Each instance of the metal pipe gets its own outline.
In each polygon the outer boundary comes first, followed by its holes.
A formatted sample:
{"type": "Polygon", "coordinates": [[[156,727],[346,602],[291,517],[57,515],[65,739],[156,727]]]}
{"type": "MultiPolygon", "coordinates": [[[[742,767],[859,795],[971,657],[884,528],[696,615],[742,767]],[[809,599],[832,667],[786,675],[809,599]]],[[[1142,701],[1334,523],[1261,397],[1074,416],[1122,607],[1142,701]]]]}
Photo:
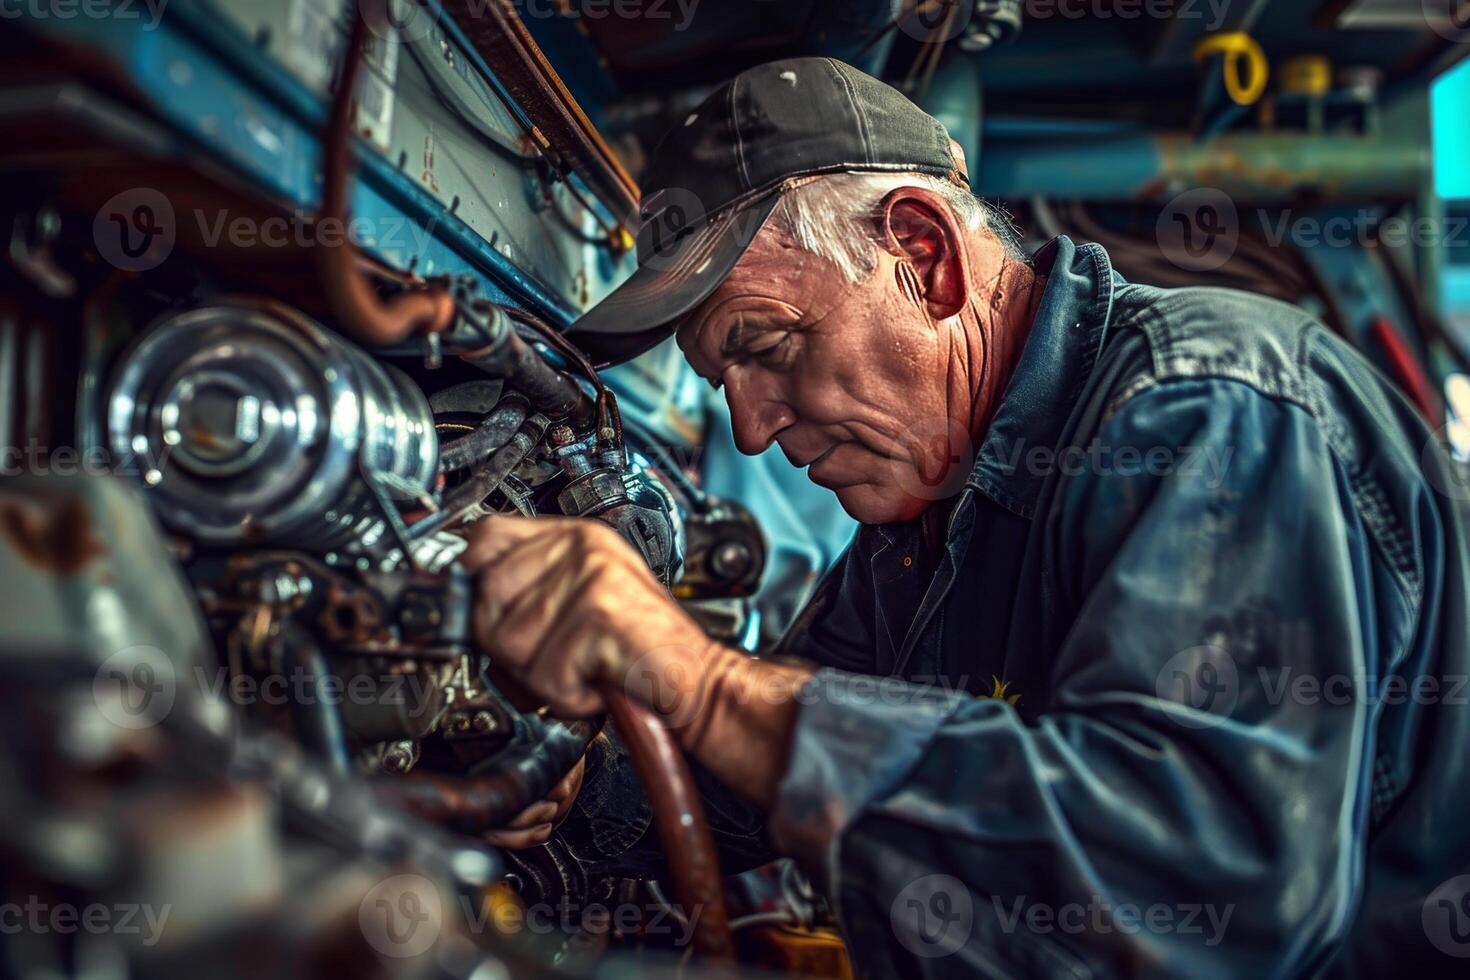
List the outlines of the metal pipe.
{"type": "Polygon", "coordinates": [[[923,108],[942,123],[953,140],[958,143],[965,155],[967,166],[972,177],[977,173],[982,154],[983,91],[978,58],[952,51],[943,58],[923,97],[923,108]]]}
{"type": "Polygon", "coordinates": [[[537,447],[549,423],[543,416],[536,415],[526,421],[508,443],[494,454],[485,467],[449,493],[439,511],[409,527],[406,532],[412,539],[419,539],[443,527],[453,524],[468,514],[502,483],[537,447]]]}
{"type": "Polygon", "coordinates": [[[319,223],[333,224],[343,240],[335,246],[317,245],[318,270],[327,299],[341,325],[367,345],[393,344],[421,331],[438,332],[448,328],[455,318],[455,304],[448,291],[438,286],[403,292],[385,304],[362,269],[357,246],[346,237],[349,213],[348,195],[352,185],[354,141],[353,124],[358,79],[361,73],[368,28],[363,4],[350,4],[353,16],[338,86],[331,103],[323,143],[323,196],[319,223]]]}
{"type": "Polygon", "coordinates": [[[428,772],[385,778],[374,784],[378,793],[394,803],[402,805],[420,817],[462,833],[475,834],[502,827],[530,805],[546,798],[584,755],[587,740],[562,726],[548,726],[542,739],[535,744],[511,748],[495,759],[495,771],[482,775],[460,775],[428,772]]]}
{"type": "Polygon", "coordinates": [[[685,909],[701,911],[693,940],[694,951],[707,963],[734,962],[734,945],[725,907],[718,855],[687,763],[672,735],[649,709],[634,704],[618,685],[604,685],[601,692],[610,716],[629,751],[649,797],[665,854],[672,872],[675,896],[685,909]]]}
{"type": "Polygon", "coordinates": [[[508,387],[525,396],[537,411],[554,420],[568,419],[575,428],[589,426],[595,419],[595,404],[573,377],[553,366],[516,332],[508,316],[494,307],[483,324],[477,324],[476,339],[481,346],[468,350],[454,350],[462,359],[494,377],[505,379],[508,387]]]}
{"type": "Polygon", "coordinates": [[[331,689],[327,682],[330,672],[321,649],[305,630],[288,622],[281,625],[280,664],[283,674],[291,678],[299,672],[309,686],[310,697],[291,699],[290,712],[299,742],[313,755],[328,764],[333,771],[340,774],[348,771],[349,763],[344,725],[331,689]]]}
{"type": "Polygon", "coordinates": [[[526,419],[529,412],[529,405],[517,396],[501,401],[480,425],[471,432],[442,446],[440,451],[439,468],[443,473],[454,472],[474,465],[509,442],[526,419]]]}
{"type": "Polygon", "coordinates": [[[971,166],[976,190],[984,195],[1011,198],[1041,196],[1099,200],[1136,200],[1165,202],[1186,188],[1205,187],[1220,189],[1238,203],[1282,203],[1307,194],[1315,200],[1372,198],[1381,195],[1413,196],[1430,171],[1430,150],[1406,140],[1384,140],[1337,136],[1304,137],[1285,133],[1227,133],[1204,145],[1185,132],[1088,140],[993,140],[985,144],[978,167],[971,166]]]}

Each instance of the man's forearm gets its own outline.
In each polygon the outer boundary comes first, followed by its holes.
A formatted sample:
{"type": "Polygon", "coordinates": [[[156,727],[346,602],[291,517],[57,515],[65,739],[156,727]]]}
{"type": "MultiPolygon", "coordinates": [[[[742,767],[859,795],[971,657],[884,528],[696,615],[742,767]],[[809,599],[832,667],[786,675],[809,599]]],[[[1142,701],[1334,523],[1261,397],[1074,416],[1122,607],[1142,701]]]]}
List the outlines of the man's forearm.
{"type": "Polygon", "coordinates": [[[770,808],[787,767],[799,703],[797,694],[812,674],[811,669],[759,660],[716,643],[706,649],[686,655],[699,658],[680,673],[699,685],[697,691],[685,692],[695,698],[692,716],[670,718],[678,724],[677,733],[683,748],[722,782],[764,808],[770,808]]]}

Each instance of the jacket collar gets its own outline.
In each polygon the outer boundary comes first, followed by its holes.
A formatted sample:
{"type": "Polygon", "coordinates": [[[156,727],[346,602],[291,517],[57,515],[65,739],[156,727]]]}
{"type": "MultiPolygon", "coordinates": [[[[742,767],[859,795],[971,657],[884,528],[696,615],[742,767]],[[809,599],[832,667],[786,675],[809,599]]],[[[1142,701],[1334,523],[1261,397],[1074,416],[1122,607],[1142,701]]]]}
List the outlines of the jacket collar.
{"type": "Polygon", "coordinates": [[[967,484],[1023,518],[1032,518],[1045,475],[1044,468],[1027,465],[1026,456],[1035,447],[1053,448],[1058,441],[1070,412],[1098,360],[1111,313],[1116,278],[1105,250],[1095,243],[1078,246],[1063,235],[1046,244],[1033,258],[1034,268],[1048,279],[1023,352],[995,415],[985,435],[967,484]]]}

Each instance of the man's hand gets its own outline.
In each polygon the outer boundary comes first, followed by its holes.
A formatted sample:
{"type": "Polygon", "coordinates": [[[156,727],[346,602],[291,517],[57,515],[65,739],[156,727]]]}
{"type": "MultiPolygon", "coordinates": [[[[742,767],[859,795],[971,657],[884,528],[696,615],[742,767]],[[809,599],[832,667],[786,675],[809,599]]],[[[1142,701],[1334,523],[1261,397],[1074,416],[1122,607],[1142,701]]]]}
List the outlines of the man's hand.
{"type": "Polygon", "coordinates": [[[584,777],[586,760],[584,756],[545,799],[529,806],[504,827],[484,834],[484,839],[492,845],[507,849],[522,849],[546,843],[555,829],[565,819],[577,797],[584,777]]]}
{"type": "MultiPolygon", "coordinates": [[[[480,573],[473,627],[479,645],[492,656],[495,665],[547,701],[554,715],[567,718],[588,717],[603,709],[598,687],[612,683],[661,715],[685,748],[725,783],[768,806],[786,767],[799,690],[811,671],[760,661],[715,643],[670,597],[633,549],[606,526],[585,519],[493,517],[480,521],[461,562],[480,573]]],[[[526,819],[541,828],[544,809],[526,819]]]]}
{"type": "Polygon", "coordinates": [[[607,526],[585,519],[494,517],[479,521],[462,562],[468,568],[481,570],[474,619],[475,638],[501,668],[547,701],[553,715],[570,718],[588,717],[601,711],[600,682],[623,686],[634,662],[664,677],[697,685],[703,660],[719,649],[665,591],[634,550],[607,526]]]}

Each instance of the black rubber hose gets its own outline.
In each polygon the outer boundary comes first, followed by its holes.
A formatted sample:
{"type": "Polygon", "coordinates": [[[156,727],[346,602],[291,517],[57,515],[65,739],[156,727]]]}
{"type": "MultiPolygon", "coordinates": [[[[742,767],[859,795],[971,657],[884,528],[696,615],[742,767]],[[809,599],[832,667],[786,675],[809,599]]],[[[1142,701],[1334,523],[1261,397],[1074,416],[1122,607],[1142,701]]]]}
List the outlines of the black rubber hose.
{"type": "Polygon", "coordinates": [[[484,466],[447,494],[442,507],[438,512],[412,525],[408,530],[410,537],[417,539],[458,521],[498,487],[538,446],[549,424],[545,416],[535,415],[525,421],[508,443],[495,452],[484,466]]]}
{"type": "Polygon", "coordinates": [[[595,404],[572,376],[553,366],[515,331],[508,316],[500,309],[490,311],[478,332],[476,349],[454,351],[464,360],[494,377],[504,379],[508,387],[525,396],[536,410],[552,419],[567,419],[575,428],[584,428],[595,423],[595,404]]]}
{"type": "Polygon", "coordinates": [[[349,767],[347,744],[343,721],[330,687],[331,673],[322,650],[305,630],[288,623],[282,627],[280,665],[285,675],[305,677],[310,696],[292,699],[290,713],[298,738],[310,753],[327,763],[334,772],[345,773],[349,767]]]}
{"type": "Polygon", "coordinates": [[[518,398],[510,398],[499,403],[481,424],[471,432],[445,445],[441,450],[439,468],[442,473],[455,472],[483,461],[492,453],[506,445],[525,421],[529,412],[529,404],[518,398]]]}
{"type": "Polygon", "coordinates": [[[462,833],[473,834],[500,828],[530,805],[546,798],[585,754],[586,739],[560,725],[546,725],[535,743],[513,747],[493,759],[494,766],[482,774],[460,775],[430,772],[417,773],[402,777],[385,777],[374,784],[378,793],[393,802],[403,805],[420,817],[462,833]]]}

